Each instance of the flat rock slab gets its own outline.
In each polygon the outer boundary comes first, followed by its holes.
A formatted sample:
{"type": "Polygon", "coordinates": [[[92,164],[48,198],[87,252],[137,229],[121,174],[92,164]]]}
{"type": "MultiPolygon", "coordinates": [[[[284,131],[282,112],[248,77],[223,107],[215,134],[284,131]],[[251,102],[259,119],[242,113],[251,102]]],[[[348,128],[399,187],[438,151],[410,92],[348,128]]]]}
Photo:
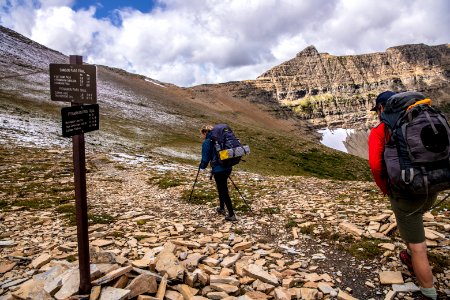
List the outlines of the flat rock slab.
{"type": "Polygon", "coordinates": [[[80,282],[80,277],[78,268],[74,269],[71,269],[67,270],[64,274],[63,272],[61,280],[62,282],[62,286],[60,290],[54,295],[56,299],[60,300],[68,298],[73,295],[77,293],[79,288],[80,282]]]}
{"type": "Polygon", "coordinates": [[[231,294],[236,292],[240,289],[237,286],[228,284],[220,283],[213,283],[209,285],[213,290],[221,292],[226,292],[224,293],[231,294]]]}
{"type": "Polygon", "coordinates": [[[106,287],[102,289],[100,296],[100,300],[121,300],[128,299],[128,295],[130,294],[130,290],[121,289],[110,287],[106,287]]]}
{"type": "Polygon", "coordinates": [[[5,289],[11,287],[16,286],[28,280],[30,278],[22,278],[14,280],[13,280],[6,283],[0,286],[1,289],[5,289]]]}
{"type": "Polygon", "coordinates": [[[353,234],[357,236],[361,236],[362,235],[364,231],[359,228],[355,225],[350,223],[344,222],[343,222],[339,224],[339,228],[340,228],[345,231],[349,233],[353,234]]]}
{"type": "Polygon", "coordinates": [[[161,274],[168,274],[168,279],[182,278],[184,273],[185,269],[181,264],[177,258],[173,253],[168,251],[165,251],[158,254],[155,269],[161,274]]]}
{"type": "Polygon", "coordinates": [[[16,245],[18,244],[15,241],[11,240],[0,240],[0,247],[12,247],[16,245]]]}
{"type": "Polygon", "coordinates": [[[125,287],[126,290],[130,290],[129,297],[130,298],[132,298],[144,293],[156,293],[157,289],[157,285],[156,278],[153,276],[146,274],[141,274],[135,278],[130,282],[128,286],[125,287]]]}
{"type": "Polygon", "coordinates": [[[393,284],[392,287],[393,291],[396,292],[415,292],[420,291],[420,288],[412,282],[408,282],[404,284],[393,284]]]}
{"type": "Polygon", "coordinates": [[[1,262],[0,263],[0,274],[2,274],[8,272],[14,268],[17,264],[16,262],[11,262],[3,261],[1,262]]]}
{"type": "Polygon", "coordinates": [[[274,276],[265,271],[264,271],[262,267],[255,264],[252,264],[247,267],[244,268],[244,269],[248,276],[261,280],[263,282],[276,286],[280,285],[279,284],[277,277],[274,276]]]}
{"type": "Polygon", "coordinates": [[[242,243],[238,243],[233,246],[233,250],[236,252],[242,251],[248,249],[252,247],[253,243],[251,242],[240,242],[242,243]]]}
{"type": "Polygon", "coordinates": [[[95,240],[92,242],[91,243],[92,246],[96,246],[101,247],[107,246],[113,244],[114,242],[113,240],[109,240],[99,239],[100,240],[95,240]]]}
{"type": "Polygon", "coordinates": [[[318,288],[322,293],[326,294],[330,294],[334,292],[334,289],[328,284],[323,282],[319,282],[317,286],[318,286],[318,288]]]}
{"type": "Polygon", "coordinates": [[[383,284],[400,284],[404,283],[401,272],[399,271],[385,271],[379,273],[380,283],[383,284]]]}
{"type": "Polygon", "coordinates": [[[46,253],[43,254],[36,258],[31,262],[32,267],[36,269],[38,269],[49,262],[52,258],[50,254],[46,253]]]}
{"type": "Polygon", "coordinates": [[[338,300],[358,300],[358,299],[350,295],[346,292],[341,290],[339,290],[338,296],[338,300]]]}
{"type": "Polygon", "coordinates": [[[302,288],[300,289],[301,293],[301,299],[306,300],[313,300],[317,299],[318,291],[319,290],[307,288],[302,288]]]}
{"type": "Polygon", "coordinates": [[[126,273],[130,271],[133,267],[130,265],[131,266],[126,266],[115,270],[96,280],[92,282],[95,285],[101,285],[111,281],[126,273]]]}
{"type": "Polygon", "coordinates": [[[233,254],[235,255],[225,257],[221,263],[219,264],[223,267],[225,267],[227,268],[232,266],[240,259],[241,255],[241,253],[236,253],[238,254],[233,254]]]}
{"type": "Polygon", "coordinates": [[[143,215],[138,217],[137,217],[132,220],[133,222],[146,221],[147,221],[155,219],[155,217],[148,215],[143,215]]]}
{"type": "MultiPolygon", "coordinates": [[[[13,293],[14,297],[20,299],[30,299],[49,300],[54,299],[52,296],[43,289],[43,283],[32,279],[22,284],[19,289],[14,292],[13,293]]],[[[0,299],[2,298],[1,296],[0,299]]]]}
{"type": "Polygon", "coordinates": [[[395,249],[395,245],[391,243],[381,243],[377,245],[382,248],[387,250],[394,251],[395,249]]]}

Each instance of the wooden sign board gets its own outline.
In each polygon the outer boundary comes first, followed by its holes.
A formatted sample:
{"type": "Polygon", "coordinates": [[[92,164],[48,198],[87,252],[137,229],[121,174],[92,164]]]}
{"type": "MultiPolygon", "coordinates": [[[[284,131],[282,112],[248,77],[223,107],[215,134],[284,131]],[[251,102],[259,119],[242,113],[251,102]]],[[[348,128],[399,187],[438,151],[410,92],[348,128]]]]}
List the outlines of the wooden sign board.
{"type": "Polygon", "coordinates": [[[51,100],[56,101],[64,101],[76,103],[80,103],[93,104],[97,103],[96,66],[90,65],[57,64],[50,64],[50,84],[51,100]]]}
{"type": "Polygon", "coordinates": [[[75,135],[97,130],[99,129],[99,104],[94,104],[90,105],[84,105],[68,107],[61,108],[62,124],[62,135],[65,137],[70,137],[75,135]]]}

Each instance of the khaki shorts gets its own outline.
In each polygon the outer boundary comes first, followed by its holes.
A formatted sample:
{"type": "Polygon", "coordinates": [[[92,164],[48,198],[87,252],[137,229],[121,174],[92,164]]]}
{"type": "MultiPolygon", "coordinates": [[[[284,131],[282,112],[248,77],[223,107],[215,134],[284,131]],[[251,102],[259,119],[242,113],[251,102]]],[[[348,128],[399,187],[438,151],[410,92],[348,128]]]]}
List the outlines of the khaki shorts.
{"type": "Polygon", "coordinates": [[[437,194],[431,194],[427,196],[410,196],[394,194],[389,196],[389,199],[396,218],[398,228],[402,239],[407,243],[421,243],[425,241],[425,234],[423,222],[423,214],[433,206],[437,198],[437,194]]]}

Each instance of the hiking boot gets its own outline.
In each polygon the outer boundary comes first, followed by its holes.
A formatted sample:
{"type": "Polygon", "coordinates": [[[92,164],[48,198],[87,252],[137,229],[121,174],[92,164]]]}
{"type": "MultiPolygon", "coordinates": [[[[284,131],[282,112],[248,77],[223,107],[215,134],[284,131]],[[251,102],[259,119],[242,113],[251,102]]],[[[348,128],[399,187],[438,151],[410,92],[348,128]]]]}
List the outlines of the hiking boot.
{"type": "Polygon", "coordinates": [[[226,216],[226,213],[224,209],[219,207],[218,208],[217,206],[216,211],[218,214],[226,216]]]}
{"type": "Polygon", "coordinates": [[[237,221],[237,219],[234,213],[232,216],[227,215],[225,218],[225,220],[230,221],[237,221]]]}
{"type": "Polygon", "coordinates": [[[413,266],[412,263],[412,259],[410,254],[408,254],[407,250],[403,250],[399,252],[399,257],[403,264],[405,264],[410,272],[413,274],[414,274],[413,266]]]}

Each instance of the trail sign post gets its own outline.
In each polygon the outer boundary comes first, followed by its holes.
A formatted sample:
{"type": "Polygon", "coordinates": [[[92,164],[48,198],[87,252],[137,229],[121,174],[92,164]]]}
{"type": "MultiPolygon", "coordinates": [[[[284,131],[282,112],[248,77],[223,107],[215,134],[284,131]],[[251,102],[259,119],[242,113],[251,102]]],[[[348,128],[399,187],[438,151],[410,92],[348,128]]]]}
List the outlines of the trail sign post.
{"type": "Polygon", "coordinates": [[[70,55],[70,64],[50,64],[50,85],[51,99],[55,101],[68,101],[72,103],[72,107],[66,107],[61,110],[63,129],[63,136],[69,137],[72,136],[73,148],[74,179],[75,189],[77,231],[79,263],[80,281],[79,290],[79,294],[84,295],[89,294],[91,289],[88,226],[87,204],[86,181],[85,150],[84,132],[95,130],[99,129],[99,106],[95,104],[97,100],[96,83],[96,67],[92,66],[82,65],[82,56],[70,55]],[[81,105],[86,103],[95,105],[81,105]]]}

